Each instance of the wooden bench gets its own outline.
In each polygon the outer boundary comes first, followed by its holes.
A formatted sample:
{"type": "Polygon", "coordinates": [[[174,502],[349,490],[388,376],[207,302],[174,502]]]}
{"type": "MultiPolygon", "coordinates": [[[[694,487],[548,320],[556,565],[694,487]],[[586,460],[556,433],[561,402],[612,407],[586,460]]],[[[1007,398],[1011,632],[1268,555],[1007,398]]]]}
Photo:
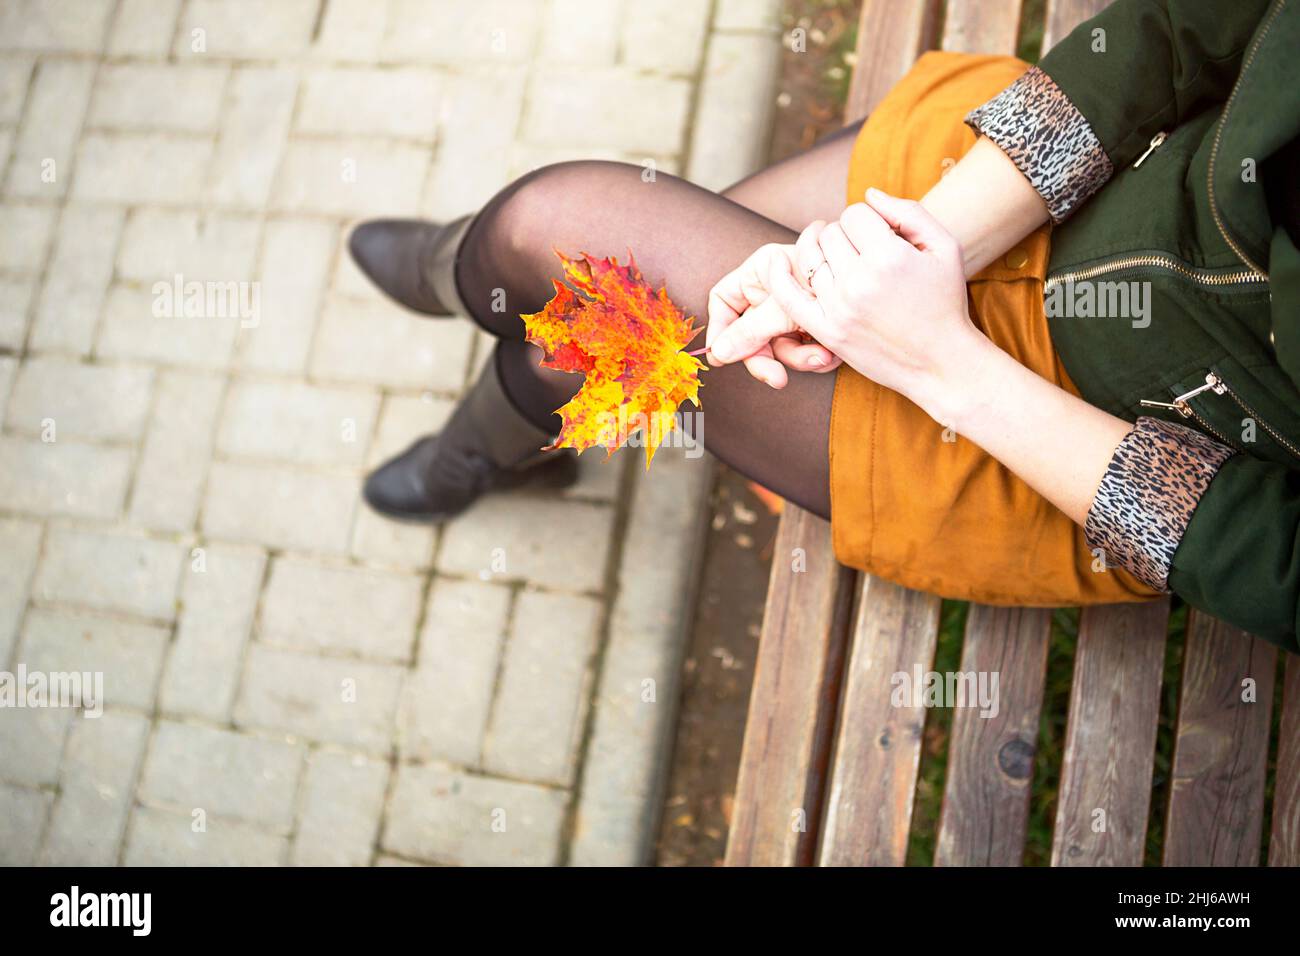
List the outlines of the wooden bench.
{"type": "MultiPolygon", "coordinates": [[[[891,707],[891,675],[933,666],[941,599],[851,571],[835,562],[828,523],[787,504],[779,526],[726,856],[727,865],[902,865],[906,860],[927,711],[923,707],[891,707]]],[[[1145,858],[1170,603],[1161,602],[1086,608],[1079,619],[1051,853],[1052,865],[1141,865],[1145,858]]],[[[1272,645],[1194,611],[1187,617],[1161,859],[1165,865],[1254,865],[1261,862],[1277,653],[1272,645]],[[1243,681],[1255,681],[1255,703],[1242,702],[1243,681]]],[[[935,865],[1020,865],[1024,852],[1049,649],[1050,610],[970,606],[959,670],[1000,674],[1000,711],[987,720],[970,706],[953,710],[941,812],[933,861],[935,865]]],[[[933,46],[972,52],[1014,52],[1021,0],[949,0],[941,18],[939,0],[864,0],[847,116],[865,116],[922,51],[933,46]]],[[[1271,865],[1300,865],[1300,659],[1286,664],[1267,861],[1271,865]]],[[[1042,49],[1105,6],[1104,0],[1048,0],[1042,49]]]]}

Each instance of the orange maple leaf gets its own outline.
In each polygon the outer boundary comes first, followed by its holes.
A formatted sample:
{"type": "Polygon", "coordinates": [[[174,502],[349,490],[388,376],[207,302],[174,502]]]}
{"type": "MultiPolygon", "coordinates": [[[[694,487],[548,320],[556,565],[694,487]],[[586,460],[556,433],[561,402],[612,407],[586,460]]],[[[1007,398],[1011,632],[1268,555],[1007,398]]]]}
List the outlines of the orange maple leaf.
{"type": "Polygon", "coordinates": [[[664,287],[657,291],[643,278],[630,254],[627,267],[614,258],[569,257],[557,251],[568,284],[554,279],[555,295],[541,312],[523,316],[527,340],[545,350],[541,366],[585,375],[584,385],[571,401],[557,411],[564,425],[550,449],[572,447],[579,452],[600,444],[610,454],[639,432],[646,449],[646,468],[668,434],[677,427],[676,411],[685,400],[700,406],[698,373],[708,367],[682,350],[699,331],[669,298],[664,287]]]}

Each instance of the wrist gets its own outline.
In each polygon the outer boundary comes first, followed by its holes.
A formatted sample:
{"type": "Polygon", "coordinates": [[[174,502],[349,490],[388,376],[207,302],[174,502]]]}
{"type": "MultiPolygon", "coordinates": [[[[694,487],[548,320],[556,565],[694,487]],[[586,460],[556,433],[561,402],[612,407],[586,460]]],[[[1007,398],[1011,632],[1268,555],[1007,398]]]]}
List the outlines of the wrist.
{"type": "Polygon", "coordinates": [[[967,434],[977,419],[981,408],[987,407],[996,387],[1001,364],[1010,357],[967,321],[963,333],[945,345],[941,362],[925,374],[909,397],[939,424],[960,434],[967,434]]]}

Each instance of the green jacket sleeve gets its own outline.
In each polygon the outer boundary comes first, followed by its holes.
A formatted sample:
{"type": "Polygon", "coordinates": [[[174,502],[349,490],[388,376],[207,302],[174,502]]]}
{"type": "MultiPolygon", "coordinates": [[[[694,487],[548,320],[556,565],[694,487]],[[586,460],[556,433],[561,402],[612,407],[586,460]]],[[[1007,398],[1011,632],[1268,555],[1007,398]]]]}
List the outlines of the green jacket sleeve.
{"type": "Polygon", "coordinates": [[[1157,133],[1167,132],[1211,104],[1228,99],[1250,40],[1266,13],[1270,0],[1117,0],[1097,16],[1079,25],[1008,89],[970,113],[966,122],[1002,148],[1045,200],[1053,221],[1061,222],[1107,182],[1116,169],[1128,167],[1148,149],[1157,133]]]}
{"type": "Polygon", "coordinates": [[[1298,654],[1297,631],[1300,600],[1300,472],[1238,453],[1223,463],[1199,500],[1174,555],[1168,579],[1170,587],[1193,605],[1298,654]]]}

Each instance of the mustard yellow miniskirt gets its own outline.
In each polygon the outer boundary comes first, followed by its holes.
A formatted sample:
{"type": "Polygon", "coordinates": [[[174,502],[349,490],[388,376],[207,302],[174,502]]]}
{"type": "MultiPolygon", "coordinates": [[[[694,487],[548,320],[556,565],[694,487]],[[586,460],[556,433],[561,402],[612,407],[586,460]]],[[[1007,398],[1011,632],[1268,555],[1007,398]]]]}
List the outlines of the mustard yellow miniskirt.
{"type": "MultiPolygon", "coordinates": [[[[1149,599],[1156,593],[1121,569],[1097,570],[1082,529],[995,459],[964,438],[948,432],[907,399],[843,366],[837,373],[830,434],[832,525],[835,550],[841,562],[916,589],[981,603],[1030,606],[1061,606],[1149,599]]],[[[873,112],[856,139],[849,172],[847,202],[860,202],[868,185],[908,198],[920,198],[976,141],[963,116],[1013,82],[1029,65],[1012,57],[933,52],[925,54],[873,112]]],[[[968,282],[969,315],[990,339],[1028,368],[1057,385],[1077,394],[1053,348],[1042,301],[1050,237],[1044,226],[968,282]]]]}

